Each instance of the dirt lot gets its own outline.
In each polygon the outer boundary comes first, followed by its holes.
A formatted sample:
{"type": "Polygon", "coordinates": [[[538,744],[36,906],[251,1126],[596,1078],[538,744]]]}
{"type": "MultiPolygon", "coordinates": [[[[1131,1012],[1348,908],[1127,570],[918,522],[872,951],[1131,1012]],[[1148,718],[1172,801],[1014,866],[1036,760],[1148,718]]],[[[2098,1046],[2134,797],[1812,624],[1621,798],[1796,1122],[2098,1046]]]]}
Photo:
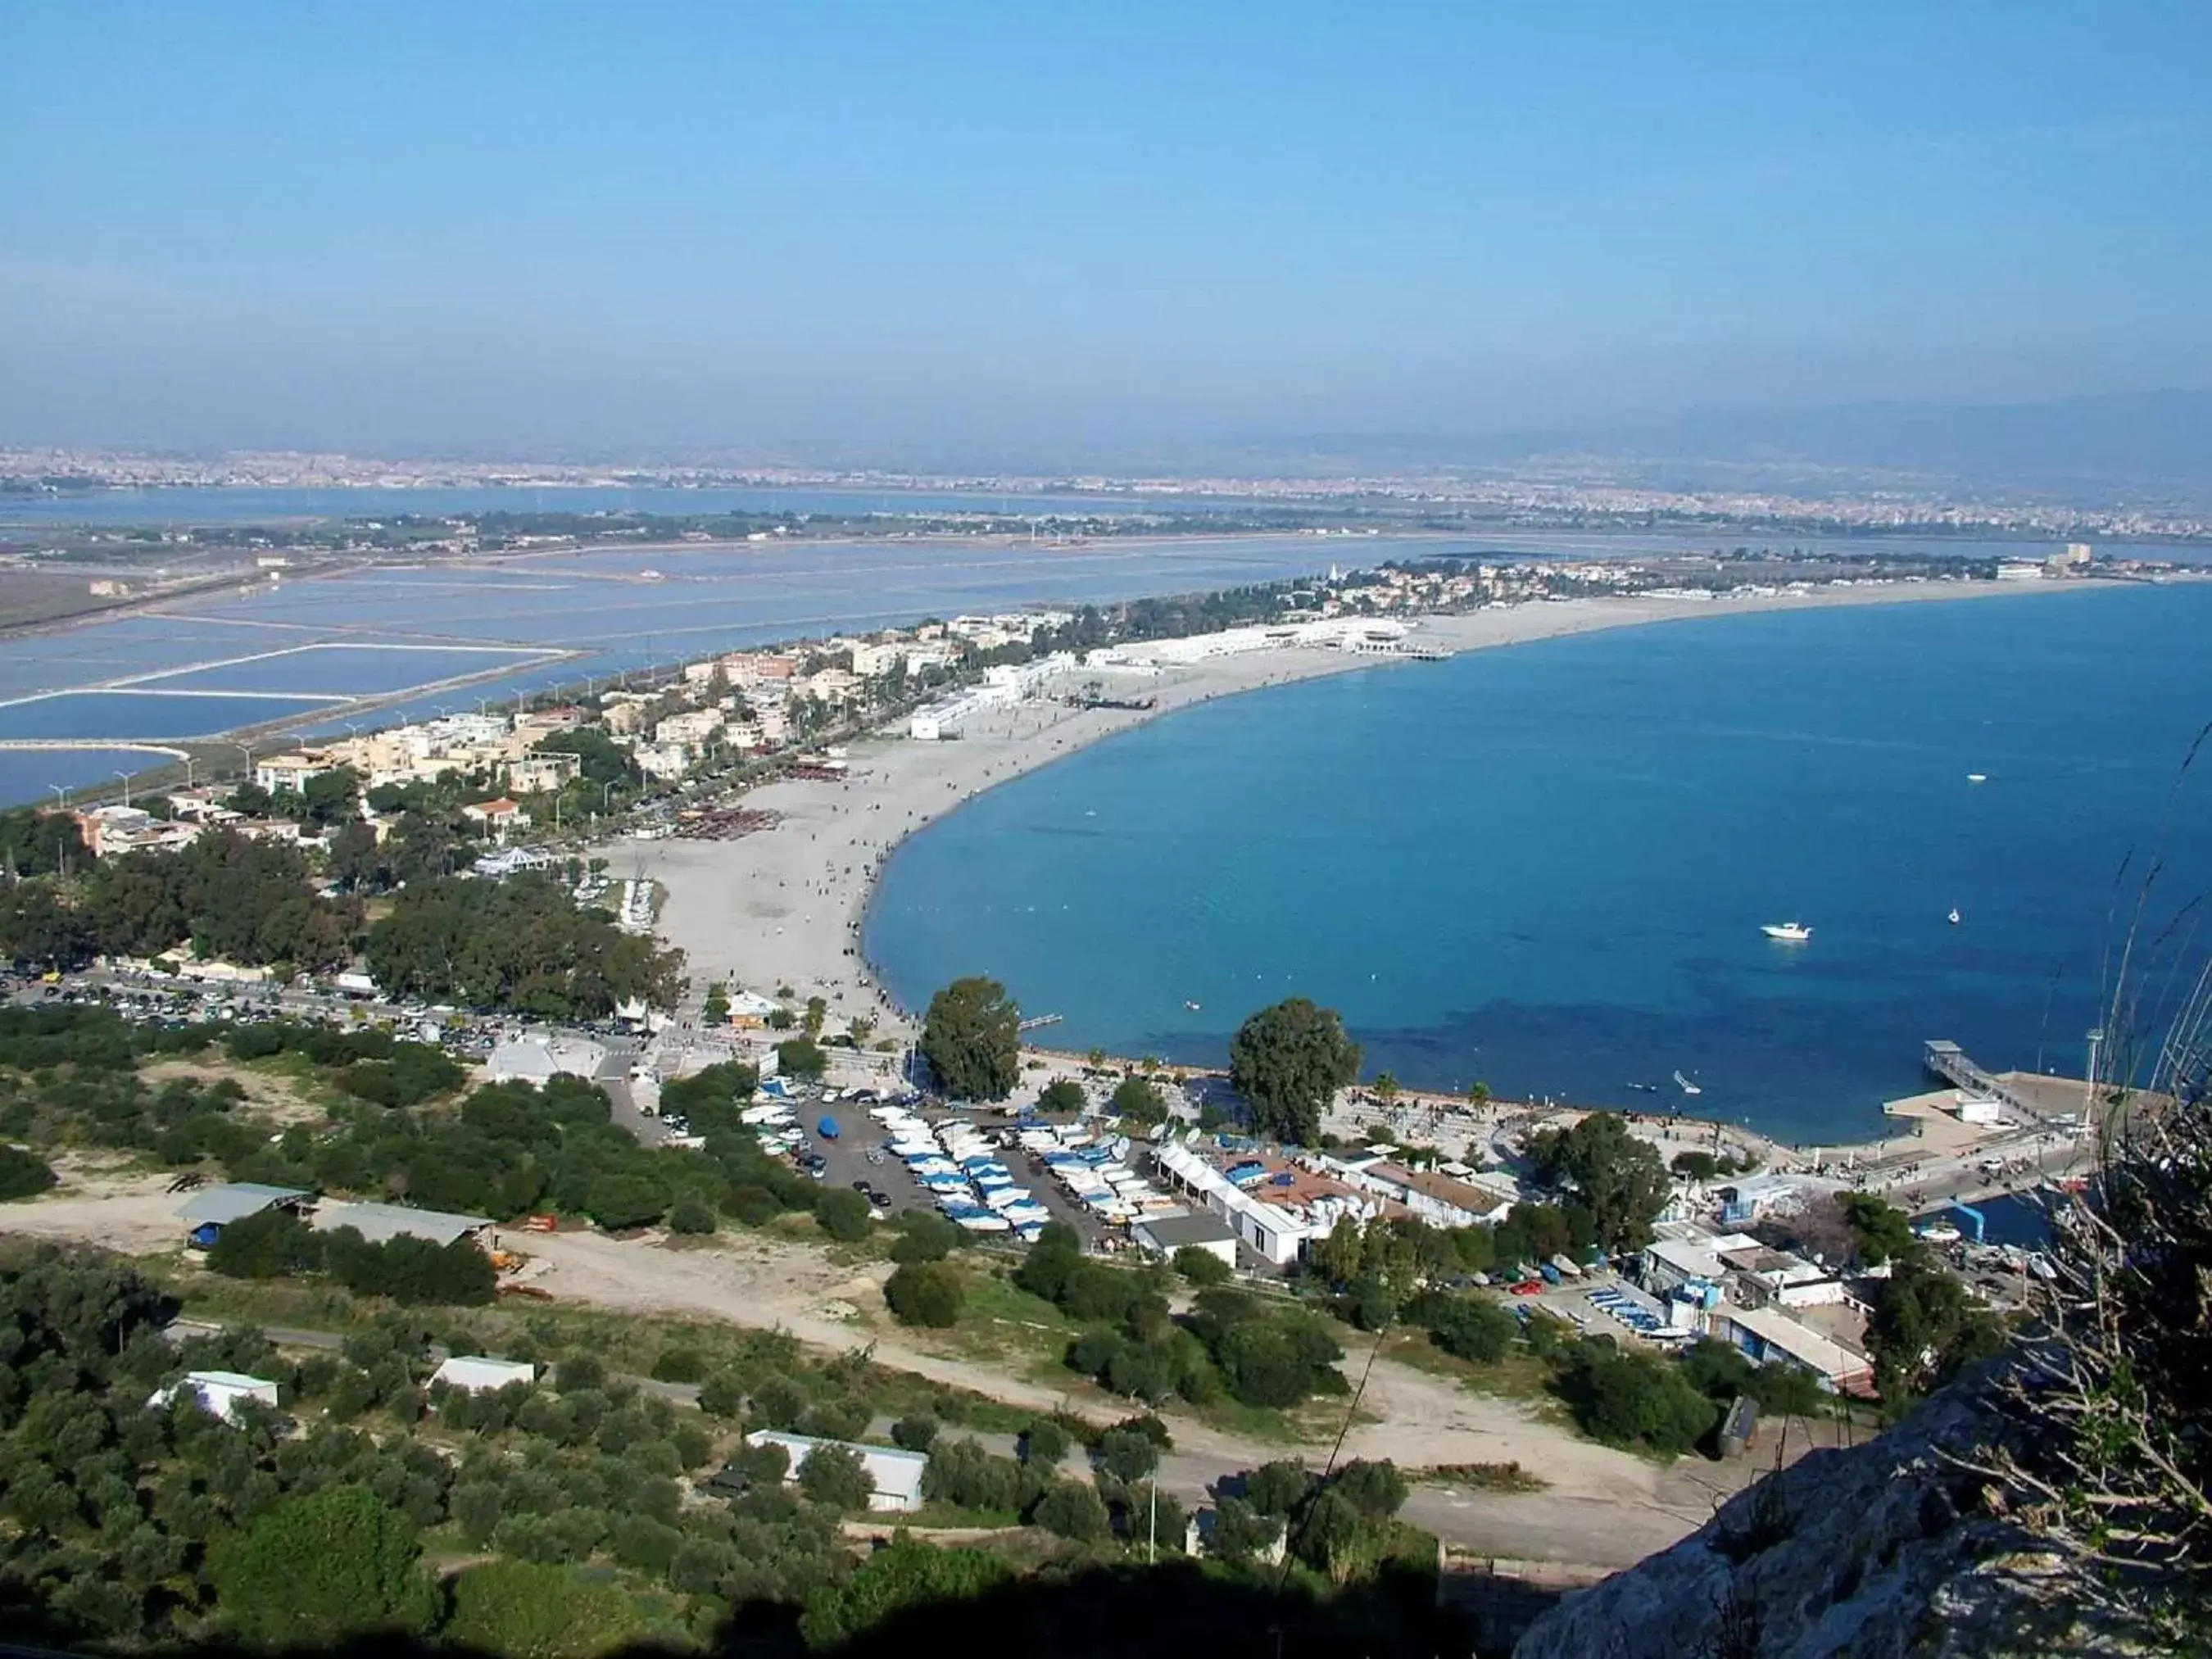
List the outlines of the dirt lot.
{"type": "MultiPolygon", "coordinates": [[[[1454,1382],[1383,1358],[1374,1364],[1342,1456],[1392,1460],[1403,1467],[1517,1462],[1548,1483],[1540,1493],[1503,1494],[1421,1486],[1409,1503],[1408,1516],[1461,1548],[1505,1556],[1620,1566],[1670,1544],[1708,1519],[1720,1495],[1753,1477],[1753,1469],[1687,1460],[1669,1468],[1582,1440],[1522,1403],[1469,1392],[1454,1382]]],[[[809,1345],[840,1351],[872,1345],[877,1363],[1027,1408],[1073,1410],[1100,1422],[1116,1420],[1130,1409],[1071,1377],[1063,1389],[975,1361],[924,1351],[883,1319],[879,1293],[886,1263],[858,1270],[833,1264],[821,1249],[743,1233],[682,1247],[581,1233],[507,1235],[501,1241],[531,1256],[520,1279],[559,1300],[636,1314],[657,1311],[786,1330],[809,1345]]],[[[38,1200],[0,1206],[0,1233],[87,1243],[140,1254],[168,1253],[183,1242],[174,1212],[179,1200],[161,1176],[88,1176],[38,1200]]],[[[1221,1475],[1289,1455],[1321,1465],[1332,1451],[1328,1437],[1300,1447],[1249,1438],[1169,1413],[1176,1449],[1164,1468],[1163,1482],[1195,1497],[1221,1475]]],[[[1356,1381],[1366,1355],[1356,1352],[1346,1365],[1356,1381]]]]}

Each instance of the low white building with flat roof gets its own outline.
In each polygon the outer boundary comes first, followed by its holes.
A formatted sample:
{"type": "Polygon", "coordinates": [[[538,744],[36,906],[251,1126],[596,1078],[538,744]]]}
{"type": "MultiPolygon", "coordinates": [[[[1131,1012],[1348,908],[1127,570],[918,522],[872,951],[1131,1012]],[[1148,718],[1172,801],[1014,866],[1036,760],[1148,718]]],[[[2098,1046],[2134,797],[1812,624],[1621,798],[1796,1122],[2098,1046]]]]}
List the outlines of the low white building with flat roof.
{"type": "Polygon", "coordinates": [[[432,1385],[442,1382],[453,1388],[471,1393],[493,1391],[518,1383],[533,1385],[538,1374],[533,1364],[477,1356],[450,1356],[441,1364],[429,1381],[432,1385]]]}
{"type": "Polygon", "coordinates": [[[867,1504],[874,1512],[901,1512],[918,1510],[922,1504],[922,1479],[929,1460],[926,1454],[863,1443],[826,1439],[764,1429],[746,1435],[749,1446],[775,1445],[784,1449],[789,1460],[786,1482],[795,1481],[809,1456],[820,1447],[836,1447],[855,1453],[874,1484],[867,1504]]]}
{"type": "Polygon", "coordinates": [[[147,1401],[149,1409],[167,1409],[179,1398],[190,1395],[207,1411],[225,1423],[234,1423],[239,1407],[250,1403],[274,1410],[279,1406],[278,1386],[275,1381],[224,1370],[189,1371],[179,1382],[156,1390],[147,1401]]]}

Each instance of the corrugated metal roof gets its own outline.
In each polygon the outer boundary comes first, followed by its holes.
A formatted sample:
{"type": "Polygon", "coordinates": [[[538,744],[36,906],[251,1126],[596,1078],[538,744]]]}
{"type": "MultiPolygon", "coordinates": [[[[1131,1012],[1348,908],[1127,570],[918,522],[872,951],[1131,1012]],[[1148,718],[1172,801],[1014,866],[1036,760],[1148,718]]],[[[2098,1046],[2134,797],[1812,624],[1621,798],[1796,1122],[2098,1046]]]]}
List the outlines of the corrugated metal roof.
{"type": "Polygon", "coordinates": [[[369,1243],[381,1243],[399,1237],[413,1237],[444,1245],[494,1223],[490,1218],[438,1212],[379,1202],[331,1203],[319,1206],[313,1220],[316,1230],[328,1231],[352,1226],[369,1243]]]}
{"type": "Polygon", "coordinates": [[[194,1227],[209,1224],[227,1224],[262,1211],[275,1204],[308,1198],[307,1191],[257,1183],[234,1182],[206,1188],[191,1194],[178,1209],[179,1218],[194,1227]]]}
{"type": "Polygon", "coordinates": [[[1139,1224],[1138,1231],[1147,1235],[1161,1248],[1170,1249],[1182,1245],[1234,1242],[1236,1235],[1224,1221],[1209,1212],[1152,1218],[1139,1224]]]}

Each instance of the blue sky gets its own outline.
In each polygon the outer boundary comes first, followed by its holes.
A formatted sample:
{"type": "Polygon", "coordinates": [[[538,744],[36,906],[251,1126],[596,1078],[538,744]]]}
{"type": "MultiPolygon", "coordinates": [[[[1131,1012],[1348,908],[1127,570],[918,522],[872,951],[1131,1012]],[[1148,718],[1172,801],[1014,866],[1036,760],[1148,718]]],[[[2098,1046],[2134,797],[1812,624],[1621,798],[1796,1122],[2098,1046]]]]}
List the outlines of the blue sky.
{"type": "Polygon", "coordinates": [[[2212,5],[55,5],[5,0],[0,22],[0,440],[619,450],[707,447],[915,459],[1321,432],[1469,433],[1637,419],[1680,410],[1885,398],[1993,401],[2212,382],[2212,137],[2202,73],[2212,56],[2212,5]]]}

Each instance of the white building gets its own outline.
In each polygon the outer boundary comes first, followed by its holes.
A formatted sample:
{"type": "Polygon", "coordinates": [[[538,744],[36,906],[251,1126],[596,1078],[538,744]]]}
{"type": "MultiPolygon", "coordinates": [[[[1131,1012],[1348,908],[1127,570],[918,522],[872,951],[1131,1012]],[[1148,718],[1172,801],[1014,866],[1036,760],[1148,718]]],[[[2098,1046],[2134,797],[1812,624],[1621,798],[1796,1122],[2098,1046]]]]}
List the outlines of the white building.
{"type": "Polygon", "coordinates": [[[1158,1217],[1137,1222],[1132,1228],[1133,1239],[1139,1247],[1162,1256],[1172,1257],[1178,1249],[1189,1247],[1212,1255],[1232,1268],[1237,1265],[1237,1236],[1224,1219],[1211,1212],[1192,1214],[1158,1217]]]}
{"type": "Polygon", "coordinates": [[[225,1423],[235,1423],[240,1407],[249,1402],[274,1410],[279,1406],[276,1382],[227,1370],[190,1371],[179,1382],[156,1390],[147,1401],[149,1409],[167,1409],[180,1396],[192,1395],[204,1409],[225,1423]]]}
{"type": "Polygon", "coordinates": [[[922,1453],[765,1430],[752,1432],[745,1437],[749,1446],[775,1445],[783,1449],[789,1459],[786,1483],[795,1481],[809,1456],[820,1447],[836,1447],[855,1453],[874,1484],[867,1503],[872,1512],[900,1512],[918,1510],[922,1504],[921,1482],[929,1458],[922,1453]]]}
{"type": "Polygon", "coordinates": [[[534,1384],[538,1374],[533,1364],[482,1357],[450,1356],[441,1364],[430,1380],[432,1386],[441,1382],[457,1389],[471,1393],[495,1391],[516,1383],[534,1384]]]}
{"type": "Polygon", "coordinates": [[[556,1074],[565,1073],[586,1079],[595,1079],[607,1057],[607,1050],[599,1043],[582,1039],[546,1036],[533,1034],[506,1041],[494,1048],[485,1062],[492,1082],[523,1081],[541,1086],[556,1074]]]}

